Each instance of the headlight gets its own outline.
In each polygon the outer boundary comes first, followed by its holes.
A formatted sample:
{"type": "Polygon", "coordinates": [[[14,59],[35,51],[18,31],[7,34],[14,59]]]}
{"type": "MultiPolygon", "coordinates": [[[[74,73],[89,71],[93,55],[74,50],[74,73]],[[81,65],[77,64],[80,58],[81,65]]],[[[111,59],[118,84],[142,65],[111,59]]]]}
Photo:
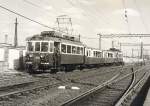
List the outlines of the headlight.
{"type": "Polygon", "coordinates": [[[33,58],[33,54],[29,54],[30,59],[32,56],[33,58]]]}
{"type": "Polygon", "coordinates": [[[40,57],[43,58],[44,56],[44,54],[41,54],[40,57]]]}

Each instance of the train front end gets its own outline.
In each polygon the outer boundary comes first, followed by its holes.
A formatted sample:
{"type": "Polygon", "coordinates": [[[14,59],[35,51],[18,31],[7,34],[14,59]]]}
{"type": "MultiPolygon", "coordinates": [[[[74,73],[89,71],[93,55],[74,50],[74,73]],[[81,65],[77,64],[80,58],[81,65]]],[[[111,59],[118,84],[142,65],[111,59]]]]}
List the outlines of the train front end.
{"type": "Polygon", "coordinates": [[[27,52],[26,53],[25,66],[27,71],[31,73],[32,72],[39,72],[50,69],[51,66],[52,68],[53,64],[53,42],[47,41],[27,41],[27,45],[26,48],[27,52]]]}

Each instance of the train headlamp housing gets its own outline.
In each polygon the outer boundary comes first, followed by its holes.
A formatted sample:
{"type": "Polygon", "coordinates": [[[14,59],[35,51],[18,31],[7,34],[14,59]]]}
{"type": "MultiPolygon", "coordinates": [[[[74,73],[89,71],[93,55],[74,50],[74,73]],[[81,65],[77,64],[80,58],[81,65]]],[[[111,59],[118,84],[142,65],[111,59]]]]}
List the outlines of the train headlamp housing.
{"type": "Polygon", "coordinates": [[[46,56],[43,54],[41,54],[40,57],[43,58],[46,56]]]}
{"type": "Polygon", "coordinates": [[[32,58],[33,56],[33,54],[29,54],[29,57],[32,58]]]}

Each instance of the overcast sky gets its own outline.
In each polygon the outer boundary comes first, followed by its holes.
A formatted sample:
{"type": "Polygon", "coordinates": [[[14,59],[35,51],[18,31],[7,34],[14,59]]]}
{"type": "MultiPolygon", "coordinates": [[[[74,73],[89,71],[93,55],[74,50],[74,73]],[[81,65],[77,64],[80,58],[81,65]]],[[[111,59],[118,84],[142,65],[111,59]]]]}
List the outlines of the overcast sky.
{"type": "MultiPolygon", "coordinates": [[[[101,34],[108,33],[106,34],[115,33],[150,33],[150,0],[125,0],[124,4],[123,0],[0,0],[0,5],[26,16],[32,19],[40,22],[51,27],[54,27],[56,21],[56,17],[60,15],[67,15],[72,18],[73,26],[74,29],[76,34],[81,34],[82,37],[81,38],[82,41],[89,46],[98,48],[98,39],[86,39],[89,38],[98,38],[98,33],[103,33],[101,34]],[[125,7],[127,12],[128,22],[128,24],[126,20],[124,11],[125,7]]],[[[17,16],[19,22],[18,29],[18,33],[19,45],[25,45],[25,38],[34,34],[37,34],[45,30],[51,30],[18,16],[6,11],[6,10],[0,8],[0,33],[1,37],[0,42],[4,42],[4,35],[8,33],[9,42],[13,44],[14,34],[14,25],[15,19],[17,16]]],[[[141,40],[138,38],[129,38],[115,39],[114,37],[116,47],[118,41],[121,42],[135,43],[136,41],[137,43],[141,40]]],[[[111,40],[113,39],[102,39],[102,48],[105,49],[111,47],[111,40]]],[[[150,43],[148,42],[150,38],[143,38],[142,41],[146,43],[150,43]]],[[[133,48],[138,49],[138,46],[133,48]]],[[[129,47],[132,48],[134,47],[129,47]]],[[[148,49],[150,48],[145,48],[148,49]]]]}

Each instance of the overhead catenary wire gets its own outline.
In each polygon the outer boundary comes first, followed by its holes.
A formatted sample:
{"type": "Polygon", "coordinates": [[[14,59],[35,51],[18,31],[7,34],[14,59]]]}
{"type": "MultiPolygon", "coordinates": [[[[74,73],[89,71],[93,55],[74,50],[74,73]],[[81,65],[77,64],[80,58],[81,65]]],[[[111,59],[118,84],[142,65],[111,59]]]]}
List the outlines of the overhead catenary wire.
{"type": "MultiPolygon", "coordinates": [[[[69,34],[65,32],[57,29],[49,26],[37,21],[27,17],[19,13],[5,7],[1,5],[0,4],[0,8],[1,8],[8,11],[9,12],[10,12],[23,18],[35,23],[40,25],[46,28],[50,28],[49,29],[57,31],[62,33],[69,34]]],[[[80,36],[83,38],[88,39],[98,39],[96,38],[89,38],[84,36],[80,36]]]]}
{"type": "Polygon", "coordinates": [[[27,17],[27,16],[21,14],[12,10],[5,7],[1,5],[0,4],[0,8],[1,8],[8,11],[9,12],[10,12],[23,18],[35,23],[47,28],[57,31],[63,33],[68,34],[66,32],[58,30],[54,28],[49,26],[37,21],[27,17]]]}

